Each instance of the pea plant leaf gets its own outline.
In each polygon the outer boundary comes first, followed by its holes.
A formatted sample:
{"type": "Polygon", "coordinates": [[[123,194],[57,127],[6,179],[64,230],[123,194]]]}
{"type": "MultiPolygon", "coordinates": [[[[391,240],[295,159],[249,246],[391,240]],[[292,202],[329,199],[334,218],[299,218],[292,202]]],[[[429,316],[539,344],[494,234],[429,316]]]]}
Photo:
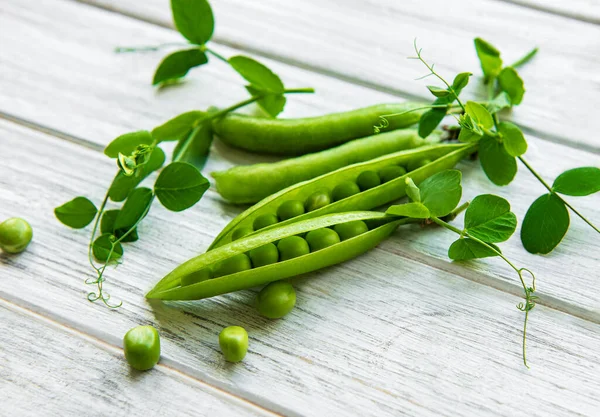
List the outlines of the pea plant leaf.
{"type": "Polygon", "coordinates": [[[163,150],[156,146],[153,150],[147,163],[138,168],[135,175],[127,176],[121,171],[117,174],[108,191],[109,198],[113,201],[119,202],[125,200],[130,192],[144,179],[153,172],[159,169],[164,163],[166,158],[163,150]]]}
{"type": "MultiPolygon", "coordinates": [[[[287,101],[286,97],[282,94],[269,94],[257,100],[257,104],[270,116],[275,117],[280,114],[283,110],[287,101]]],[[[249,93],[253,96],[258,96],[264,93],[256,89],[253,86],[249,85],[245,87],[249,93]]]]}
{"type": "Polygon", "coordinates": [[[480,104],[476,102],[470,101],[466,101],[465,108],[466,112],[473,120],[476,123],[481,127],[488,129],[493,128],[494,124],[492,116],[486,108],[480,104]]]}
{"type": "Polygon", "coordinates": [[[153,79],[152,84],[157,85],[184,77],[192,68],[206,64],[208,61],[208,57],[204,52],[197,48],[177,51],[165,57],[156,69],[153,79]]]}
{"type": "Polygon", "coordinates": [[[410,177],[409,177],[405,179],[406,187],[406,193],[410,200],[414,202],[421,202],[421,200],[420,189],[418,188],[410,177]]]}
{"type": "Polygon", "coordinates": [[[470,78],[473,74],[469,72],[464,72],[456,75],[454,79],[452,84],[452,88],[458,93],[467,86],[470,78]]]}
{"type": "Polygon", "coordinates": [[[517,157],[523,155],[527,150],[528,145],[522,132],[519,127],[512,123],[508,122],[500,122],[498,128],[498,132],[502,135],[503,143],[505,149],[509,155],[513,157],[517,157]]]}
{"type": "Polygon", "coordinates": [[[199,201],[204,193],[209,187],[209,181],[192,165],[185,162],[172,162],[161,172],[154,185],[154,191],[156,196],[164,207],[172,211],[182,211],[191,207],[199,201]]]}
{"type": "Polygon", "coordinates": [[[500,197],[489,194],[476,196],[468,207],[465,213],[465,228],[469,235],[488,243],[496,243],[506,241],[515,231],[517,224],[517,219],[515,214],[510,211],[510,205],[508,201],[500,197]]]}
{"type": "Polygon", "coordinates": [[[421,115],[418,128],[418,133],[421,138],[425,138],[431,134],[437,127],[439,125],[446,115],[447,110],[442,108],[432,108],[421,115]]]}
{"type": "MultiPolygon", "coordinates": [[[[101,234],[106,234],[106,233],[114,235],[118,239],[122,237],[129,229],[123,229],[115,230],[114,225],[117,217],[119,213],[118,209],[104,211],[106,212],[102,215],[100,226],[101,234]]],[[[137,233],[137,228],[136,228],[124,237],[123,236],[122,242],[132,242],[136,241],[140,238],[137,233]]]]}
{"type": "Polygon", "coordinates": [[[111,254],[112,243],[115,238],[112,234],[108,233],[100,236],[93,242],[92,247],[92,252],[95,258],[100,262],[115,261],[122,257],[123,253],[124,253],[122,245],[118,242],[115,246],[111,254]]]}
{"type": "Polygon", "coordinates": [[[487,177],[495,184],[500,186],[509,184],[515,177],[517,170],[517,164],[515,158],[509,155],[503,145],[495,139],[486,136],[480,141],[479,150],[479,156],[481,165],[487,177]]]}
{"type": "Polygon", "coordinates": [[[565,171],[556,178],[552,187],[553,191],[562,194],[572,196],[585,196],[593,194],[600,191],[600,168],[594,167],[581,167],[565,171]]]}
{"type": "Polygon", "coordinates": [[[462,114],[459,119],[459,124],[461,128],[459,133],[458,140],[466,143],[479,141],[483,136],[484,132],[471,115],[467,114],[462,114]]]}
{"type": "Polygon", "coordinates": [[[165,123],[153,129],[151,133],[153,139],[159,143],[167,141],[179,141],[185,136],[187,136],[196,123],[197,123],[205,117],[207,113],[202,111],[190,111],[179,115],[171,119],[165,123]]]}
{"type": "Polygon", "coordinates": [[[113,230],[118,230],[125,233],[146,215],[152,202],[153,198],[152,190],[142,187],[131,191],[126,200],[123,206],[119,211],[114,221],[113,230]]]}
{"type": "Polygon", "coordinates": [[[392,206],[386,210],[386,214],[409,217],[412,218],[426,219],[432,217],[428,209],[424,204],[417,202],[412,202],[410,203],[396,205],[392,206]]]}
{"type": "Polygon", "coordinates": [[[512,105],[517,105],[521,103],[525,92],[524,83],[518,73],[513,67],[507,67],[502,70],[498,76],[498,81],[500,86],[503,91],[507,93],[510,99],[512,105]]]}
{"type": "MultiPolygon", "coordinates": [[[[449,258],[456,261],[461,261],[498,256],[498,253],[482,244],[481,243],[469,238],[460,238],[451,244],[448,253],[449,258]]],[[[501,251],[497,246],[490,244],[493,247],[499,252],[501,251]]]]}
{"type": "Polygon", "coordinates": [[[552,251],[561,241],[569,228],[570,220],[568,211],[563,202],[560,198],[553,194],[549,193],[541,196],[535,200],[528,210],[523,221],[521,229],[521,240],[523,245],[528,252],[536,254],[546,254],[552,251]]]}
{"type": "Polygon", "coordinates": [[[500,51],[488,42],[480,38],[475,38],[474,42],[477,55],[480,61],[481,67],[487,82],[497,77],[502,68],[502,60],[500,56],[500,51]]]}
{"type": "Polygon", "coordinates": [[[203,45],[211,39],[214,29],[214,19],[212,10],[207,0],[171,0],[171,6],[174,22],[177,29],[184,37],[192,43],[199,45],[203,45]]]}
{"type": "Polygon", "coordinates": [[[450,95],[450,92],[446,89],[434,86],[426,86],[429,90],[434,96],[439,98],[446,97],[450,95]]]}
{"type": "Polygon", "coordinates": [[[456,170],[446,170],[435,174],[424,181],[419,185],[421,199],[421,203],[429,210],[431,217],[442,217],[450,213],[458,204],[462,195],[461,179],[462,175],[460,171],[456,170]]]}
{"type": "Polygon", "coordinates": [[[280,78],[267,67],[255,60],[246,56],[238,55],[230,58],[228,61],[234,70],[237,72],[255,88],[256,90],[278,94],[283,93],[284,89],[284,86],[280,78]]]}
{"type": "Polygon", "coordinates": [[[68,202],[54,209],[55,215],[59,221],[67,226],[77,229],[84,228],[93,221],[97,213],[97,209],[93,203],[87,198],[79,196],[68,202]]]}
{"type": "Polygon", "coordinates": [[[199,170],[203,169],[210,153],[210,148],[212,144],[214,135],[210,122],[196,127],[189,132],[188,136],[179,141],[173,152],[173,159],[176,160],[189,163],[199,170]]]}
{"type": "Polygon", "coordinates": [[[151,145],[153,141],[151,134],[147,131],[143,130],[125,134],[118,137],[109,143],[104,150],[105,155],[111,158],[117,158],[119,154],[130,155],[134,152],[139,145],[151,145]]]}
{"type": "Polygon", "coordinates": [[[496,113],[506,108],[511,108],[511,103],[510,98],[506,92],[502,91],[493,99],[487,102],[486,105],[487,108],[490,113],[496,113]]]}

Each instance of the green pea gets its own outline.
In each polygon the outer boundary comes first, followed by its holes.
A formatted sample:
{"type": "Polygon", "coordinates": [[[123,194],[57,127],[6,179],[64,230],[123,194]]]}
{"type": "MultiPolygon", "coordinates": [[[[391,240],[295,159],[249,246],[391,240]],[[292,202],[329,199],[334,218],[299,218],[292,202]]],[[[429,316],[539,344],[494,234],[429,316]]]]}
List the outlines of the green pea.
{"type": "Polygon", "coordinates": [[[333,245],[340,242],[340,238],[338,234],[333,230],[328,228],[322,228],[320,229],[312,230],[307,234],[306,239],[310,248],[311,252],[317,251],[333,245]]]}
{"type": "Polygon", "coordinates": [[[430,159],[421,159],[419,160],[414,160],[409,162],[407,166],[408,171],[413,171],[428,164],[432,162],[430,159]]]}
{"type": "Polygon", "coordinates": [[[219,345],[226,361],[231,362],[240,362],[246,356],[248,348],[248,333],[243,327],[237,326],[229,326],[222,330],[219,335],[219,345]]]}
{"type": "Polygon", "coordinates": [[[305,209],[303,203],[297,200],[288,200],[283,203],[278,207],[277,211],[277,215],[280,221],[284,221],[294,217],[296,217],[305,213],[305,209]]]}
{"type": "Polygon", "coordinates": [[[279,221],[276,215],[272,214],[264,214],[255,218],[253,225],[254,230],[259,230],[277,223],[279,221]]]}
{"type": "Polygon", "coordinates": [[[216,264],[213,273],[214,278],[224,276],[251,269],[251,262],[249,257],[245,254],[241,253],[224,260],[216,264]]]}
{"type": "Polygon", "coordinates": [[[388,182],[394,179],[406,174],[406,169],[401,166],[390,166],[382,168],[379,172],[381,178],[381,182],[384,183],[388,182]]]}
{"type": "Polygon", "coordinates": [[[369,229],[365,222],[360,220],[339,224],[334,227],[335,232],[338,234],[342,242],[346,240],[367,232],[369,229]]]}
{"type": "Polygon", "coordinates": [[[234,241],[252,233],[253,233],[254,229],[247,227],[242,227],[235,229],[232,233],[232,241],[234,241]]]}
{"type": "Polygon", "coordinates": [[[298,236],[290,236],[280,240],[277,246],[280,256],[280,260],[284,261],[308,254],[310,253],[309,245],[306,240],[298,236]]]}
{"type": "Polygon", "coordinates": [[[258,247],[249,251],[249,256],[251,260],[253,268],[255,268],[275,263],[279,260],[279,253],[277,247],[272,243],[268,243],[268,244],[258,247]]]}
{"type": "Polygon", "coordinates": [[[125,335],[123,341],[124,351],[125,357],[128,362],[134,369],[142,371],[151,369],[158,363],[160,356],[160,339],[158,331],[152,326],[140,326],[130,329],[125,335]]]}
{"type": "Polygon", "coordinates": [[[375,171],[368,170],[361,173],[357,178],[357,183],[361,191],[364,191],[375,187],[381,184],[381,179],[375,171]]]}
{"type": "Polygon", "coordinates": [[[24,251],[31,241],[33,234],[32,229],[28,222],[21,218],[9,218],[0,224],[0,248],[4,251],[10,253],[18,253],[24,251]]]}
{"type": "Polygon", "coordinates": [[[315,192],[309,196],[305,202],[305,206],[306,212],[308,212],[316,210],[326,206],[331,203],[331,199],[330,195],[328,191],[324,189],[315,192]]]}
{"type": "Polygon", "coordinates": [[[333,201],[338,201],[359,193],[360,193],[359,187],[355,182],[349,181],[343,181],[334,188],[332,192],[332,197],[333,201]]]}
{"type": "Polygon", "coordinates": [[[181,286],[185,286],[190,285],[207,280],[212,278],[212,273],[209,268],[205,268],[201,270],[188,275],[183,276],[181,279],[181,286]]]}
{"type": "Polygon", "coordinates": [[[262,289],[257,296],[257,300],[256,304],[258,312],[263,316],[272,319],[278,319],[288,314],[293,308],[296,302],[296,293],[292,285],[284,281],[277,281],[269,284],[262,289]]]}

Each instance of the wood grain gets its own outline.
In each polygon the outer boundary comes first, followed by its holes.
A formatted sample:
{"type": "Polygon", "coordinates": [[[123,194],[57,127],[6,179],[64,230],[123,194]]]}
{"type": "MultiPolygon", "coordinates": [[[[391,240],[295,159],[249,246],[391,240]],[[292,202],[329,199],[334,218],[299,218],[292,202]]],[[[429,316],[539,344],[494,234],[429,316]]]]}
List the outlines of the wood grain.
{"type": "Polygon", "coordinates": [[[563,0],[500,0],[507,2],[541,11],[549,12],[579,20],[596,24],[600,24],[600,3],[595,0],[572,0],[567,2],[563,0]]]}
{"type": "MultiPolygon", "coordinates": [[[[595,138],[595,129],[590,122],[599,103],[598,89],[600,57],[591,51],[600,51],[600,26],[590,24],[498,1],[392,0],[305,0],[301,2],[221,0],[212,2],[216,17],[216,42],[250,51],[258,55],[294,64],[301,67],[404,97],[432,98],[424,86],[433,80],[414,81],[428,71],[419,63],[405,58],[414,55],[413,40],[417,38],[426,58],[446,77],[465,71],[481,74],[473,46],[473,38],[480,36],[496,45],[503,52],[506,63],[513,62],[537,45],[541,51],[534,61],[521,70],[527,90],[524,102],[512,115],[515,122],[532,132],[556,142],[574,144],[597,152],[600,148],[595,138]]],[[[166,26],[172,26],[168,0],[151,0],[141,3],[110,0],[85,0],[90,3],[166,26]]],[[[481,79],[475,79],[465,93],[466,97],[482,97],[481,79]]],[[[563,2],[565,8],[571,8],[571,2],[563,2]]]]}
{"type": "Polygon", "coordinates": [[[138,415],[169,416],[175,414],[185,416],[270,416],[274,415],[181,374],[165,366],[159,365],[149,372],[133,371],[124,359],[121,350],[38,316],[4,301],[0,301],[0,360],[2,364],[0,375],[0,394],[3,399],[3,414],[17,416],[39,415],[50,416],[123,416],[138,415]]]}
{"type": "Polygon", "coordinates": [[[298,291],[298,307],[282,321],[270,321],[260,318],[253,309],[253,291],[240,292],[199,302],[148,304],[142,296],[164,274],[180,262],[205,249],[235,210],[221,204],[211,190],[195,209],[173,214],[155,205],[140,228],[141,241],[126,246],[124,263],[107,274],[106,288],[116,300],[124,300],[124,306],[115,311],[86,301],[83,280],[91,275],[85,253],[88,230],[68,230],[53,219],[52,208],[82,192],[97,202],[115,165],[98,152],[5,122],[0,122],[0,151],[8,162],[0,167],[1,218],[17,213],[30,221],[34,229],[34,241],[23,255],[1,257],[0,297],[119,347],[122,335],[133,325],[155,324],[161,333],[164,347],[162,364],[284,415],[332,414],[453,416],[476,413],[486,416],[515,415],[592,415],[599,406],[596,391],[600,388],[598,346],[600,335],[599,326],[539,305],[531,315],[529,357],[534,368],[527,370],[519,359],[522,315],[514,306],[518,298],[414,260],[402,254],[407,245],[401,234],[360,258],[295,280],[298,291]],[[237,365],[225,364],[217,347],[217,334],[225,325],[242,325],[250,332],[250,351],[245,361],[237,365]]]}

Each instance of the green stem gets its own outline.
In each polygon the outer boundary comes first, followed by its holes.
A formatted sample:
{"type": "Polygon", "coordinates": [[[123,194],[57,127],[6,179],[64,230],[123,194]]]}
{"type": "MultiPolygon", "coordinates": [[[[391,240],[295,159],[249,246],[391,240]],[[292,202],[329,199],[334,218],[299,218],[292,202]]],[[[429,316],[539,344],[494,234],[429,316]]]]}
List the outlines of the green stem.
{"type": "Polygon", "coordinates": [[[440,219],[444,221],[447,222],[452,221],[463,211],[467,209],[470,204],[471,203],[467,201],[458,207],[453,210],[452,212],[445,216],[440,219]]]}
{"type": "Polygon", "coordinates": [[[575,214],[579,217],[586,223],[594,230],[600,234],[600,230],[585,217],[580,213],[571,205],[553,190],[535,170],[529,164],[522,156],[517,157],[525,166],[551,194],[555,195],[558,198],[575,214]]]}
{"type": "Polygon", "coordinates": [[[116,53],[142,52],[157,51],[165,47],[176,46],[193,46],[192,44],[179,42],[172,42],[170,43],[166,43],[153,46],[126,47],[116,47],[114,51],[116,53]]]}
{"type": "Polygon", "coordinates": [[[200,48],[204,51],[212,55],[218,59],[224,62],[229,64],[229,62],[227,58],[213,50],[205,45],[204,45],[200,48]]]}
{"type": "Polygon", "coordinates": [[[539,49],[539,48],[536,47],[533,49],[524,56],[512,64],[511,67],[516,68],[525,64],[531,60],[537,53],[539,49]]]}

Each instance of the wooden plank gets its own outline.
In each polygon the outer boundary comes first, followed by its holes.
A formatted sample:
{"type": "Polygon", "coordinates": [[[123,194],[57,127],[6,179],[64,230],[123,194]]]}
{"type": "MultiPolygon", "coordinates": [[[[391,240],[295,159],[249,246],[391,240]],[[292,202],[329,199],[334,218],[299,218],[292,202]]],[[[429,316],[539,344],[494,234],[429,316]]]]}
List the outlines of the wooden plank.
{"type": "MultiPolygon", "coordinates": [[[[476,414],[486,416],[515,415],[593,415],[600,405],[596,394],[600,387],[599,326],[539,305],[531,315],[529,353],[532,369],[528,371],[520,361],[521,312],[514,308],[518,298],[410,259],[401,253],[408,243],[399,235],[363,257],[296,280],[298,307],[282,321],[269,321],[258,317],[253,308],[254,291],[246,291],[193,303],[147,303],[142,296],[162,276],[177,264],[205,248],[234,211],[220,203],[211,190],[195,209],[173,214],[156,205],[140,228],[141,240],[127,247],[123,265],[108,272],[105,289],[125,304],[117,311],[86,301],[84,279],[90,276],[85,253],[89,230],[74,231],[57,224],[51,209],[81,192],[98,202],[115,165],[95,151],[5,122],[0,122],[0,152],[6,162],[0,167],[1,191],[0,218],[18,214],[28,219],[34,228],[34,240],[26,252],[15,256],[1,255],[0,297],[117,346],[126,330],[138,324],[155,324],[163,336],[163,364],[284,415],[334,414],[448,416],[476,414]],[[248,358],[236,366],[224,363],[217,346],[217,334],[225,325],[242,325],[251,333],[248,358]]],[[[589,297],[598,292],[589,288],[589,297]]]]}
{"type": "Polygon", "coordinates": [[[561,0],[500,0],[538,10],[556,14],[591,23],[600,24],[600,4],[594,0],[572,0],[568,2],[561,0]]]}
{"type": "Polygon", "coordinates": [[[183,375],[161,364],[148,372],[139,372],[131,369],[124,360],[122,350],[65,327],[4,301],[0,301],[0,358],[2,365],[0,376],[0,393],[3,399],[3,411],[10,415],[39,415],[42,409],[45,416],[112,416],[137,415],[168,416],[175,414],[185,416],[264,416],[275,415],[183,375]]]}
{"type": "MultiPolygon", "coordinates": [[[[425,1],[366,0],[349,2],[342,0],[307,0],[300,3],[271,0],[252,2],[241,0],[221,0],[212,2],[216,17],[216,41],[241,48],[263,56],[280,60],[401,96],[412,96],[431,99],[424,82],[414,80],[427,72],[422,65],[405,57],[414,56],[413,40],[417,38],[426,58],[435,63],[438,71],[448,77],[463,70],[481,74],[473,46],[473,38],[480,36],[492,42],[502,51],[507,62],[513,62],[534,46],[539,46],[541,51],[537,58],[520,71],[525,81],[527,93],[523,104],[514,111],[513,119],[531,132],[556,141],[595,150],[600,149],[590,122],[599,103],[598,96],[591,86],[597,84],[600,62],[598,55],[590,52],[600,50],[600,27],[503,2],[462,0],[458,1],[432,0],[425,1]]],[[[140,4],[110,0],[84,0],[94,4],[167,26],[172,26],[168,0],[150,0],[140,4]]],[[[481,94],[481,82],[474,80],[466,96],[481,94]]],[[[571,2],[563,3],[565,7],[571,8],[571,2]]]]}
{"type": "MultiPolygon", "coordinates": [[[[85,139],[102,146],[114,137],[126,131],[153,127],[179,112],[213,104],[224,106],[243,98],[245,94],[237,77],[229,72],[223,75],[223,68],[217,63],[201,70],[197,78],[193,76],[184,88],[155,93],[147,84],[155,57],[144,55],[117,56],[108,52],[119,40],[139,38],[151,45],[169,31],[73,2],[39,2],[37,12],[16,4],[2,26],[10,28],[19,35],[3,57],[25,65],[14,68],[0,95],[0,108],[24,118],[85,139]],[[52,78],[39,72],[33,58],[28,61],[23,57],[33,57],[43,60],[45,67],[51,68],[52,78]],[[63,26],[85,20],[90,29],[63,26]],[[54,12],[70,18],[60,23],[51,17],[54,12]],[[63,46],[68,40],[71,49],[66,50],[63,46]],[[107,34],[98,40],[98,32],[107,34]],[[145,75],[139,68],[144,68],[148,71],[145,75]]],[[[516,235],[505,247],[519,262],[538,272],[540,279],[540,290],[547,298],[547,302],[569,312],[599,321],[597,305],[600,300],[600,291],[589,291],[600,286],[588,272],[596,259],[600,243],[592,231],[578,219],[573,219],[573,228],[566,241],[556,253],[548,257],[535,257],[524,252],[516,235]],[[573,267],[564,268],[565,258],[578,253],[577,261],[573,267]]],[[[274,69],[296,85],[314,85],[325,94],[318,96],[297,96],[290,98],[287,114],[294,116],[355,107],[380,101],[393,100],[392,96],[321,76],[315,76],[282,64],[273,63],[274,69]]],[[[533,177],[523,171],[512,186],[504,188],[493,187],[480,171],[467,164],[465,194],[469,197],[483,193],[499,193],[511,201],[521,220],[528,206],[543,190],[533,177]]],[[[545,178],[552,179],[563,170],[577,166],[599,164],[598,156],[556,145],[530,137],[531,148],[527,156],[545,178]]],[[[475,269],[485,282],[515,293],[519,292],[513,273],[496,260],[476,264],[475,269]]],[[[205,172],[263,159],[219,145],[205,172]]],[[[411,256],[423,256],[422,262],[434,262],[430,255],[434,253],[442,265],[447,265],[445,251],[453,236],[449,235],[432,248],[426,233],[422,240],[407,249],[411,256]]],[[[574,204],[596,223],[600,222],[598,196],[574,200],[574,204]]],[[[210,225],[214,237],[238,209],[229,209],[219,223],[210,225]]],[[[97,181],[108,181],[112,174],[108,174],[97,181]]]]}

